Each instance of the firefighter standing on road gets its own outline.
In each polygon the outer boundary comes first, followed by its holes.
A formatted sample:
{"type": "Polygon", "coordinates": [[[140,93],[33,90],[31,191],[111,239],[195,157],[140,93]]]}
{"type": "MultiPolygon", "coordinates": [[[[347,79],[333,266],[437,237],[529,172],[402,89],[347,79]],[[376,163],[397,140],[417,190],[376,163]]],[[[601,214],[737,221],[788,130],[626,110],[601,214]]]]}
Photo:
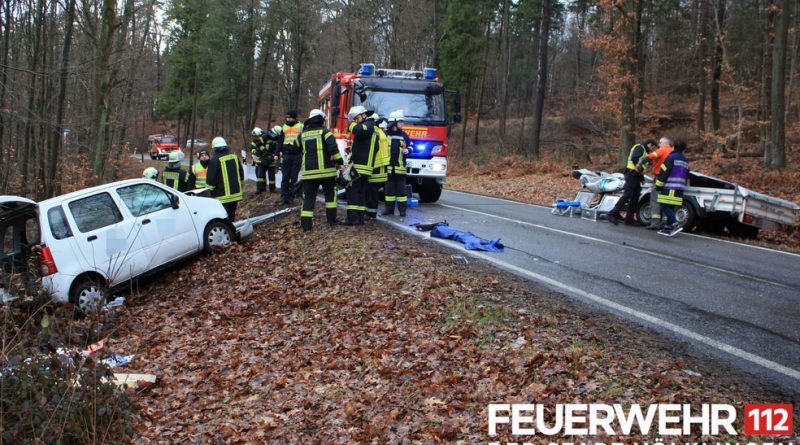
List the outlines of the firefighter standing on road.
{"type": "Polygon", "coordinates": [[[638,203],[644,178],[643,174],[637,170],[636,166],[641,158],[644,157],[654,149],[656,144],[654,140],[649,139],[631,147],[628,157],[625,172],[625,181],[622,196],[612,210],[608,213],[607,217],[610,222],[616,225],[619,223],[619,213],[622,207],[627,205],[625,225],[634,225],[634,216],[637,212],[638,208],[638,203]]]}
{"type": "Polygon", "coordinates": [[[388,177],[385,187],[385,209],[382,215],[393,215],[396,203],[400,216],[405,218],[407,201],[406,188],[406,178],[407,172],[405,164],[405,155],[409,153],[411,142],[410,138],[402,129],[404,125],[404,116],[402,111],[391,112],[388,118],[389,127],[386,132],[390,146],[389,152],[390,158],[390,162],[387,168],[388,177]]]}
{"type": "Polygon", "coordinates": [[[281,204],[290,204],[294,198],[294,189],[297,182],[302,160],[300,150],[296,142],[303,128],[303,124],[297,121],[297,112],[294,110],[289,110],[286,114],[286,122],[283,126],[281,135],[279,139],[280,152],[283,158],[281,169],[282,173],[281,194],[281,204]]]}
{"type": "Polygon", "coordinates": [[[367,204],[365,214],[366,219],[373,219],[377,218],[380,190],[385,184],[387,180],[387,172],[386,168],[389,163],[389,146],[388,139],[384,131],[380,128],[381,120],[377,112],[374,112],[367,118],[373,122],[376,137],[375,142],[376,145],[374,149],[375,153],[373,160],[373,169],[372,174],[368,180],[367,199],[367,204]]]}
{"type": "Polygon", "coordinates": [[[372,172],[376,135],[374,129],[374,121],[366,119],[368,111],[362,106],[353,106],[348,113],[348,117],[351,121],[348,128],[353,137],[350,156],[350,161],[359,176],[353,180],[347,191],[347,218],[343,225],[360,225],[364,223],[364,213],[366,209],[366,192],[368,185],[368,179],[372,172]]]}
{"type": "Polygon", "coordinates": [[[671,237],[683,230],[676,217],[675,209],[682,204],[684,191],[687,185],[687,181],[689,173],[689,164],[683,153],[686,149],[686,143],[678,139],[674,145],[674,149],[667,157],[660,167],[660,171],[654,181],[658,193],[657,200],[662,206],[667,218],[667,224],[657,233],[671,237]]]}
{"type": "Polygon", "coordinates": [[[199,161],[192,166],[190,173],[189,186],[189,190],[206,188],[206,181],[210,156],[209,152],[206,150],[200,150],[197,154],[199,161]]]}
{"type": "Polygon", "coordinates": [[[230,151],[224,138],[220,137],[215,137],[212,142],[212,147],[215,151],[214,157],[209,162],[207,177],[207,187],[211,192],[211,196],[217,198],[223,205],[228,215],[230,221],[234,221],[237,203],[243,199],[243,183],[244,173],[243,168],[238,156],[230,151]]]}
{"type": "MultiPolygon", "coordinates": [[[[672,140],[666,137],[662,137],[659,141],[659,148],[643,157],[639,161],[636,170],[642,173],[646,165],[652,162],[652,174],[654,178],[660,173],[661,166],[673,150],[672,144],[672,140]]],[[[662,215],[660,205],[657,199],[657,193],[655,181],[650,190],[650,205],[651,221],[647,229],[654,230],[660,230],[663,226],[662,215]]]]}
{"type": "Polygon", "coordinates": [[[262,194],[266,191],[267,187],[266,161],[266,148],[265,135],[260,127],[255,127],[251,132],[252,139],[250,145],[250,150],[251,156],[256,167],[255,170],[256,182],[256,195],[262,194]]]}
{"type": "Polygon", "coordinates": [[[308,231],[312,229],[315,202],[318,190],[321,186],[325,197],[326,209],[326,218],[329,225],[335,225],[337,209],[335,181],[338,166],[342,165],[343,161],[334,136],[325,126],[325,113],[318,109],[314,109],[310,112],[308,120],[304,123],[303,131],[296,143],[302,152],[303,194],[304,198],[301,213],[301,226],[304,231],[308,231]]]}
{"type": "Polygon", "coordinates": [[[167,166],[161,174],[162,179],[162,183],[179,191],[183,192],[188,190],[189,180],[189,173],[185,170],[181,168],[181,152],[177,150],[170,152],[167,166]]]}

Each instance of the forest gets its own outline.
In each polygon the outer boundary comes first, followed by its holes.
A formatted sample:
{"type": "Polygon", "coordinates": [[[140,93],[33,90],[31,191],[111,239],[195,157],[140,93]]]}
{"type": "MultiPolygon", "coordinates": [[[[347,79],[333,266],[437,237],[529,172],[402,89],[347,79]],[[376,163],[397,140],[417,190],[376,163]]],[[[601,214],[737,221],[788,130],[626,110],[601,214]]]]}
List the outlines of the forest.
{"type": "Polygon", "coordinates": [[[0,7],[0,192],[41,198],[130,175],[121,160],[145,146],[148,133],[175,132],[181,140],[225,136],[235,145],[242,144],[253,126],[269,127],[282,121],[286,109],[298,109],[302,115],[315,106],[317,92],[334,72],[356,70],[361,62],[401,69],[437,68],[444,85],[461,92],[463,122],[451,125],[451,157],[478,163],[513,155],[533,160],[549,159],[572,164],[587,158],[586,151],[607,153],[606,159],[619,160],[637,140],[667,133],[687,139],[697,152],[735,158],[760,158],[757,169],[781,170],[792,167],[786,155],[794,140],[800,110],[798,76],[798,0],[399,0],[388,2],[357,0],[2,0],[0,7]]]}

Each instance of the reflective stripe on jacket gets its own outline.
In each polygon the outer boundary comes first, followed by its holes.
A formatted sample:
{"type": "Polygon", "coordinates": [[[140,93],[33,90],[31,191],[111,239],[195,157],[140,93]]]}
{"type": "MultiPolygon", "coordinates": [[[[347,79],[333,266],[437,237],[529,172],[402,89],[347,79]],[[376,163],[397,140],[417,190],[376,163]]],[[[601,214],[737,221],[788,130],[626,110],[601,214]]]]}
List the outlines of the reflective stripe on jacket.
{"type": "Polygon", "coordinates": [[[214,156],[209,162],[206,187],[211,191],[211,196],[216,198],[222,203],[236,202],[243,199],[243,181],[244,173],[241,162],[238,156],[227,149],[222,151],[217,151],[214,156]]]}
{"type": "Polygon", "coordinates": [[[302,177],[309,180],[335,177],[337,173],[336,165],[341,162],[342,158],[337,146],[335,138],[332,133],[323,127],[319,128],[310,127],[302,132],[299,139],[299,143],[302,147],[302,177]]]}
{"type": "Polygon", "coordinates": [[[690,171],[688,162],[682,153],[673,152],[667,158],[661,166],[661,170],[655,181],[656,188],[659,192],[656,202],[669,205],[681,205],[683,194],[687,185],[689,172],[690,171]]]}
{"type": "Polygon", "coordinates": [[[199,161],[192,166],[192,171],[195,177],[195,181],[194,188],[206,188],[206,180],[207,176],[208,168],[203,166],[199,161]]]}

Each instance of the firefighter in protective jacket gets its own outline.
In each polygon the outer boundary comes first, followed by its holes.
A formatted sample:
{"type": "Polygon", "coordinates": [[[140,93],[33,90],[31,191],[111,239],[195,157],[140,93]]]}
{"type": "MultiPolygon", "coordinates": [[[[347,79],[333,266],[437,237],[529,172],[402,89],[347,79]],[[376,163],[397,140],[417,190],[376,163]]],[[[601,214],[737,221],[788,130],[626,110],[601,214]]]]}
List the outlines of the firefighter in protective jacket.
{"type": "Polygon", "coordinates": [[[368,112],[363,106],[353,106],[348,113],[348,117],[351,121],[349,130],[353,138],[351,147],[350,160],[358,175],[351,183],[347,192],[347,218],[343,225],[360,225],[364,223],[364,215],[366,208],[366,196],[368,184],[368,178],[372,175],[377,135],[374,129],[374,121],[366,119],[368,112]]]}
{"type": "Polygon", "coordinates": [[[393,215],[396,205],[401,217],[406,217],[407,196],[406,191],[406,177],[407,173],[405,157],[410,151],[411,141],[407,133],[403,131],[404,120],[404,116],[402,111],[391,112],[388,119],[389,127],[386,132],[389,142],[389,164],[387,168],[388,177],[385,187],[385,209],[382,215],[393,215]]]}
{"type": "Polygon", "coordinates": [[[250,150],[251,158],[255,165],[256,187],[256,195],[264,193],[267,188],[267,177],[266,166],[263,161],[264,161],[266,148],[265,135],[261,128],[255,127],[251,132],[252,139],[250,143],[250,150]]]}
{"type": "Polygon", "coordinates": [[[303,131],[296,143],[302,153],[302,170],[303,203],[301,213],[301,226],[304,231],[312,230],[314,207],[318,190],[321,186],[325,197],[326,211],[326,218],[329,225],[336,224],[337,205],[335,180],[338,168],[343,162],[334,136],[325,126],[325,113],[318,109],[314,109],[310,112],[308,120],[303,124],[303,131]]]}
{"type": "Polygon", "coordinates": [[[367,201],[365,217],[373,219],[377,217],[380,189],[384,187],[387,179],[387,174],[386,167],[389,163],[389,146],[388,139],[384,131],[380,127],[382,121],[377,112],[373,112],[368,119],[373,121],[374,129],[376,134],[375,141],[376,146],[374,148],[375,154],[373,160],[373,169],[372,174],[368,180],[367,201]]]}
{"type": "Polygon", "coordinates": [[[282,174],[281,195],[281,204],[289,204],[294,198],[293,194],[301,167],[301,156],[298,145],[296,141],[303,129],[303,124],[297,121],[297,112],[294,110],[289,110],[286,115],[286,122],[282,128],[282,132],[279,138],[280,151],[283,159],[281,167],[282,174]]]}
{"type": "Polygon", "coordinates": [[[683,153],[686,149],[686,142],[679,140],[675,142],[673,150],[667,157],[660,167],[660,171],[658,175],[655,179],[655,186],[658,193],[657,200],[667,218],[667,225],[657,233],[668,236],[673,236],[682,230],[682,226],[678,221],[676,215],[676,208],[683,204],[683,196],[687,183],[690,169],[688,162],[683,153]]]}
{"type": "Polygon", "coordinates": [[[162,183],[179,191],[183,192],[189,190],[189,173],[185,170],[181,168],[181,154],[178,150],[170,152],[167,166],[161,174],[161,179],[162,183]]]}
{"type": "Polygon", "coordinates": [[[211,196],[217,198],[223,205],[227,213],[230,220],[234,221],[237,204],[243,199],[243,189],[244,171],[239,157],[234,153],[229,150],[227,143],[223,137],[215,137],[212,142],[212,146],[215,152],[214,156],[209,162],[206,187],[211,191],[211,196]]]}

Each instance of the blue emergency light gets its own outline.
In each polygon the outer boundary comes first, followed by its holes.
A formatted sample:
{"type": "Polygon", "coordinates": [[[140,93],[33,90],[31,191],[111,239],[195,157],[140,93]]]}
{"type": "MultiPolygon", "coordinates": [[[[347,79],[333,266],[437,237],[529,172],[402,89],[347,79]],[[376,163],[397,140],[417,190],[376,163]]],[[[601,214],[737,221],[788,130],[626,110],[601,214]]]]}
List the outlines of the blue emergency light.
{"type": "Polygon", "coordinates": [[[423,78],[426,80],[435,80],[437,70],[434,68],[424,68],[423,73],[423,78]]]}
{"type": "Polygon", "coordinates": [[[360,67],[359,74],[363,76],[372,76],[375,70],[375,66],[374,64],[370,64],[364,63],[365,64],[360,64],[360,67]]]}

